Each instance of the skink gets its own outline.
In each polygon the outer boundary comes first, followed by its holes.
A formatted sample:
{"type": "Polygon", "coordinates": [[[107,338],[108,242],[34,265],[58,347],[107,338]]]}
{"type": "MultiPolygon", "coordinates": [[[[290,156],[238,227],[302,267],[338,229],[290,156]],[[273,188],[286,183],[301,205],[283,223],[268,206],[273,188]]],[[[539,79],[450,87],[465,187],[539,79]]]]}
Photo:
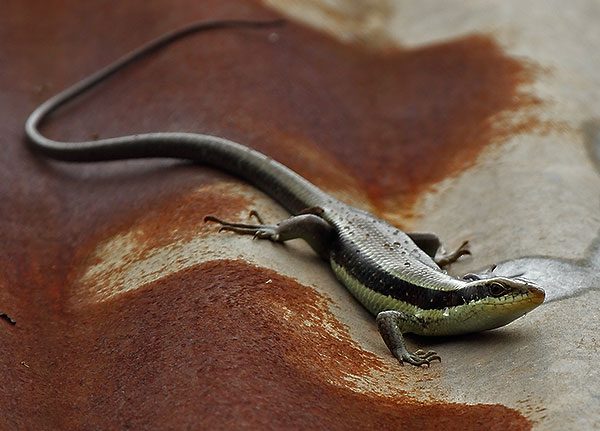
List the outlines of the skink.
{"type": "Polygon", "coordinates": [[[44,102],[28,118],[25,128],[27,138],[33,147],[46,156],[63,161],[90,162],[142,158],[179,158],[197,161],[220,168],[253,184],[284,206],[293,216],[275,225],[264,224],[261,219],[257,224],[234,223],[207,216],[205,220],[220,223],[222,229],[280,243],[301,237],[321,256],[329,262],[334,273],[358,301],[374,315],[383,340],[401,364],[426,365],[441,358],[433,351],[408,351],[402,334],[409,333],[430,336],[450,335],[481,331],[500,327],[522,316],[542,303],[544,299],[544,290],[528,281],[517,277],[499,277],[490,272],[466,275],[461,278],[450,276],[441,268],[469,251],[464,244],[452,254],[440,254],[441,244],[436,235],[406,233],[368,213],[350,206],[326,193],[290,169],[259,152],[221,137],[192,133],[150,133],[71,143],[47,139],[39,130],[41,123],[55,110],[136,60],[179,38],[195,32],[229,28],[262,28],[280,25],[280,21],[261,22],[249,21],[214,21],[194,24],[159,37],[44,102]]]}

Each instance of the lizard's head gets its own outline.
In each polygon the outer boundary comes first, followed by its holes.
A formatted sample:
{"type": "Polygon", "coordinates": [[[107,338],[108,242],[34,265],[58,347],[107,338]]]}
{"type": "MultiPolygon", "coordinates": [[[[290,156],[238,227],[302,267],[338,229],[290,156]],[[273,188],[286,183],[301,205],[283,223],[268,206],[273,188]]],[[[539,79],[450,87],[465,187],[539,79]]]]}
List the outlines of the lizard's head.
{"type": "Polygon", "coordinates": [[[469,303],[474,312],[468,317],[464,323],[470,330],[479,331],[496,328],[507,324],[524,315],[544,302],[545,294],[543,289],[533,283],[517,277],[504,277],[494,276],[488,273],[484,275],[467,274],[464,278],[467,282],[466,286],[461,290],[465,303],[469,303]]]}

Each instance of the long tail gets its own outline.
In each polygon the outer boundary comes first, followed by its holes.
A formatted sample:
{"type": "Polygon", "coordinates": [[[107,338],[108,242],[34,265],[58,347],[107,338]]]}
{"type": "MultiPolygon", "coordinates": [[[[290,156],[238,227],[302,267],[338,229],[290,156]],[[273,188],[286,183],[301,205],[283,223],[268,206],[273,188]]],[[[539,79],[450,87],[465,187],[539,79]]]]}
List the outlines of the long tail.
{"type": "Polygon", "coordinates": [[[197,32],[229,28],[268,28],[282,25],[284,20],[262,21],[251,21],[230,20],[195,23],[161,36],[132,51],[111,64],[52,97],[38,107],[26,120],[25,133],[34,149],[53,159],[75,162],[94,162],[125,159],[150,158],[177,158],[193,160],[215,166],[244,179],[258,187],[275,199],[290,211],[295,213],[307,207],[320,205],[326,195],[318,188],[285,166],[256,151],[237,143],[211,135],[190,133],[152,133],[132,135],[92,141],[66,142],[53,140],[42,135],[39,128],[50,114],[60,107],[139,59],[154,52],[176,40],[197,32]]]}

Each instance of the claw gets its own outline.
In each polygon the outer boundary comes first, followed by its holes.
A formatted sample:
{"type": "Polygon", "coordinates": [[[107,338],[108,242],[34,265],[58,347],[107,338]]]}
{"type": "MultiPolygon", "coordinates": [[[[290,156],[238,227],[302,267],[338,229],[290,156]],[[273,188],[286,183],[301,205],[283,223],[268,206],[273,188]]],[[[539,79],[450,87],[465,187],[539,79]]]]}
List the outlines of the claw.
{"type": "Polygon", "coordinates": [[[420,349],[412,353],[405,351],[397,355],[395,355],[398,359],[401,365],[406,362],[412,365],[429,367],[431,362],[435,360],[441,361],[441,357],[434,351],[424,351],[420,349]]]}
{"type": "Polygon", "coordinates": [[[216,217],[211,215],[208,215],[203,218],[204,223],[211,221],[209,222],[212,222],[223,223],[221,222],[223,221],[216,217]]]}
{"type": "MultiPolygon", "coordinates": [[[[274,242],[281,242],[280,235],[277,226],[260,224],[261,225],[257,225],[242,223],[238,223],[228,222],[211,215],[203,217],[205,222],[215,222],[220,224],[219,232],[228,231],[244,235],[252,235],[254,239],[267,239],[274,242]]],[[[251,214],[260,219],[258,215],[255,211],[251,211],[251,214]]]]}
{"type": "Polygon", "coordinates": [[[213,222],[217,223],[221,225],[218,232],[228,231],[240,234],[249,235],[254,235],[255,238],[265,238],[265,236],[261,236],[261,232],[267,232],[264,225],[255,225],[251,224],[241,223],[228,222],[211,215],[203,217],[205,222],[213,222]]]}
{"type": "Polygon", "coordinates": [[[266,224],[265,223],[262,218],[257,211],[253,209],[249,213],[249,218],[253,217],[262,225],[266,224]]]}
{"type": "Polygon", "coordinates": [[[265,230],[257,230],[254,234],[253,239],[270,239],[274,240],[275,235],[265,230]]]}
{"type": "Polygon", "coordinates": [[[224,231],[233,232],[238,234],[247,235],[253,234],[255,233],[255,229],[251,228],[239,227],[227,225],[224,225],[219,228],[218,232],[220,233],[224,231]]]}
{"type": "Polygon", "coordinates": [[[448,253],[444,253],[435,259],[436,263],[442,268],[443,268],[453,263],[458,260],[461,256],[466,255],[470,255],[472,254],[469,248],[469,241],[464,241],[455,251],[448,253]]]}
{"type": "Polygon", "coordinates": [[[241,223],[228,222],[211,215],[204,216],[204,222],[215,222],[219,224],[223,227],[231,228],[254,229],[258,229],[262,227],[262,225],[255,225],[251,224],[241,223]]]}
{"type": "Polygon", "coordinates": [[[434,358],[436,357],[440,359],[441,362],[441,358],[437,355],[437,352],[433,351],[429,351],[421,355],[420,356],[425,359],[434,358]]]}
{"type": "Polygon", "coordinates": [[[465,241],[464,241],[458,249],[457,251],[460,252],[460,256],[465,255],[470,255],[472,254],[470,249],[469,246],[469,241],[467,240],[465,241]]]}
{"type": "Polygon", "coordinates": [[[448,254],[448,258],[454,261],[464,255],[470,255],[472,254],[469,248],[469,242],[470,241],[466,240],[453,252],[448,254]]]}

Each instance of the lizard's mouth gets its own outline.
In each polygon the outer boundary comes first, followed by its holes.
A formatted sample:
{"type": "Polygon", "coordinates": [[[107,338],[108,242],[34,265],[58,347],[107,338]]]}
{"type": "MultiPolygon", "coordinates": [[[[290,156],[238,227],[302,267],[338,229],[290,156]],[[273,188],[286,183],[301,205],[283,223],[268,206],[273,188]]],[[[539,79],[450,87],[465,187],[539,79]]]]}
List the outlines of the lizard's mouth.
{"type": "Polygon", "coordinates": [[[530,287],[529,290],[530,294],[531,302],[537,306],[543,303],[545,299],[545,292],[542,288],[536,287],[530,287]]]}

